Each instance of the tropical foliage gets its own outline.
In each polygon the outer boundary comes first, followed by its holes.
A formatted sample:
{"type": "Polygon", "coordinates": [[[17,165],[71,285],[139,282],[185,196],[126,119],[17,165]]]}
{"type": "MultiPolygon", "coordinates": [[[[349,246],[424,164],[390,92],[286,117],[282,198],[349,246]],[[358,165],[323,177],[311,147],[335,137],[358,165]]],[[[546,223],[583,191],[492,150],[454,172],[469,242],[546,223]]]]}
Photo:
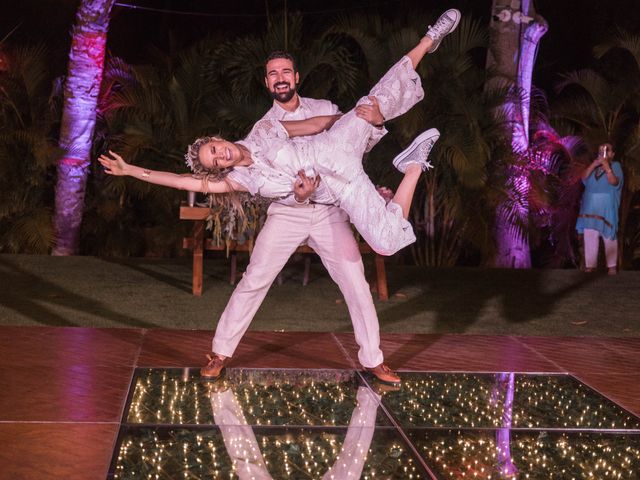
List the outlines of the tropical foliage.
{"type": "MultiPolygon", "coordinates": [[[[489,175],[497,150],[510,151],[504,118],[487,115],[488,111],[500,104],[508,92],[502,89],[485,90],[485,74],[478,55],[486,47],[487,31],[476,19],[464,18],[458,28],[442,45],[437,55],[429,56],[418,67],[426,94],[424,101],[388,125],[389,137],[371,152],[367,165],[368,173],[379,183],[396,183],[400,177],[391,166],[390,160],[420,132],[436,125],[442,135],[431,155],[435,169],[425,176],[414,200],[412,218],[419,239],[412,250],[414,262],[427,266],[449,266],[464,262],[478,263],[488,260],[492,254],[492,215],[497,199],[502,197],[498,179],[489,175]]],[[[351,38],[353,43],[358,45],[371,82],[413,46],[423,32],[387,22],[378,17],[370,16],[364,18],[348,17],[337,23],[333,30],[351,38]]],[[[412,20],[413,25],[429,24],[429,17],[412,20]]]]}
{"type": "MultiPolygon", "coordinates": [[[[217,130],[211,103],[214,90],[204,79],[200,57],[208,52],[204,42],[182,52],[166,54],[155,50],[149,64],[132,66],[117,58],[112,58],[107,62],[99,105],[100,110],[93,155],[110,150],[117,151],[130,162],[149,168],[185,173],[184,154],[187,144],[194,140],[195,136],[217,130]]],[[[176,253],[179,238],[184,231],[178,220],[178,205],[185,195],[178,191],[157,187],[141,182],[134,182],[122,177],[106,177],[98,167],[94,166],[93,182],[89,189],[90,196],[84,221],[82,251],[107,255],[167,255],[176,253]]]]}
{"type": "Polygon", "coordinates": [[[44,46],[38,45],[6,50],[9,65],[7,70],[0,73],[0,252],[21,253],[47,253],[53,244],[54,238],[51,219],[54,187],[54,162],[58,152],[54,145],[54,136],[58,115],[50,102],[52,78],[47,65],[48,52],[44,46]]]}
{"type": "MultiPolygon", "coordinates": [[[[512,210],[515,221],[518,205],[525,201],[531,209],[527,220],[511,222],[530,241],[534,265],[567,266],[579,263],[575,219],[581,192],[578,177],[583,163],[589,161],[589,146],[607,139],[612,140],[625,169],[626,180],[621,217],[622,254],[626,267],[640,256],[639,181],[640,155],[640,39],[624,32],[596,49],[593,68],[567,73],[559,83],[556,98],[548,105],[544,93],[532,91],[531,150],[513,156],[510,140],[511,126],[504,115],[491,115],[508,98],[522,93],[498,84],[487,89],[485,65],[488,28],[479,20],[465,16],[455,33],[445,40],[436,55],[428,56],[419,68],[426,94],[424,101],[405,115],[386,124],[389,132],[365,160],[365,168],[375,183],[395,187],[401,178],[390,160],[420,132],[435,125],[443,134],[432,154],[433,168],[420,184],[411,214],[418,240],[411,250],[411,261],[423,266],[490,265],[495,252],[495,211],[499,205],[512,210]],[[515,174],[527,180],[526,198],[518,198],[518,189],[509,188],[509,176],[515,174]]],[[[183,156],[187,145],[203,134],[221,134],[230,139],[242,138],[272,103],[264,87],[264,58],[273,50],[286,48],[299,59],[302,95],[331,99],[345,111],[425,32],[419,27],[435,20],[423,13],[401,12],[389,19],[370,13],[338,16],[322,24],[291,12],[285,17],[271,15],[260,33],[226,35],[221,31],[184,48],[174,42],[166,52],[151,48],[144,64],[131,65],[116,56],[107,59],[100,91],[91,159],[111,148],[136,165],[187,174],[183,156]]],[[[53,146],[60,127],[62,90],[47,72],[47,54],[42,46],[12,50],[9,70],[0,73],[0,252],[46,252],[52,249],[55,160],[61,153],[53,146]]],[[[89,171],[79,252],[104,255],[177,255],[182,251],[181,240],[189,226],[178,220],[179,205],[185,193],[105,174],[94,164],[89,171]]],[[[220,196],[208,200],[213,212],[209,224],[216,242],[252,241],[264,216],[264,206],[239,195],[246,215],[242,217],[230,198],[220,196]]]]}

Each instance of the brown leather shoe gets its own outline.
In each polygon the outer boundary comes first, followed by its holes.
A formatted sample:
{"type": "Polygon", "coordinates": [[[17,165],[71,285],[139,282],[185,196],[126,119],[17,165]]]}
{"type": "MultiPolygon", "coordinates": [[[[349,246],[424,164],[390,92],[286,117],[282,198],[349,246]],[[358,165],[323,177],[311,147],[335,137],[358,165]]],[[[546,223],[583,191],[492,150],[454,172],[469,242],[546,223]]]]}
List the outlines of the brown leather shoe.
{"type": "Polygon", "coordinates": [[[202,377],[213,378],[217,378],[225,367],[229,360],[229,356],[223,359],[219,357],[216,353],[212,352],[206,355],[208,361],[207,365],[200,369],[200,373],[202,377]]]}
{"type": "Polygon", "coordinates": [[[387,383],[396,384],[401,383],[401,378],[387,366],[383,362],[377,366],[372,368],[365,368],[365,370],[369,372],[375,376],[379,380],[387,383]]]}

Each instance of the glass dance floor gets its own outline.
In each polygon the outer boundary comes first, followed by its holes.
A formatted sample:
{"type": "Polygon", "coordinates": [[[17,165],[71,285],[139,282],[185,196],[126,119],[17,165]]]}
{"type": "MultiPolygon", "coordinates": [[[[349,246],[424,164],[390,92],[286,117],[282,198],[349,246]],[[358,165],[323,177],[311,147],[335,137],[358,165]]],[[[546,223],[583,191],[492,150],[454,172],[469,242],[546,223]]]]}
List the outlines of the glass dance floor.
{"type": "Polygon", "coordinates": [[[197,369],[138,369],[134,375],[109,473],[109,479],[413,479],[628,479],[640,478],[640,419],[567,374],[401,372],[401,387],[386,386],[354,370],[231,369],[218,381],[201,380],[197,369]]]}

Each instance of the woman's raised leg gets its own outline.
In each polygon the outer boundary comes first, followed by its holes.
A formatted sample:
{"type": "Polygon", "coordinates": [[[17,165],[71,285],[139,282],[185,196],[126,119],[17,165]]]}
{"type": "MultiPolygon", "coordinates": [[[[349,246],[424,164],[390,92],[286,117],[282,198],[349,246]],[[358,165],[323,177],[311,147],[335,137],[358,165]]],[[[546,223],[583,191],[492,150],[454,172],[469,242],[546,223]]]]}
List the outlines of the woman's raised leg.
{"type": "Polygon", "coordinates": [[[422,173],[422,168],[417,164],[410,164],[406,170],[403,179],[398,187],[394,196],[391,201],[398,204],[402,208],[403,218],[408,219],[411,206],[417,183],[422,173]]]}

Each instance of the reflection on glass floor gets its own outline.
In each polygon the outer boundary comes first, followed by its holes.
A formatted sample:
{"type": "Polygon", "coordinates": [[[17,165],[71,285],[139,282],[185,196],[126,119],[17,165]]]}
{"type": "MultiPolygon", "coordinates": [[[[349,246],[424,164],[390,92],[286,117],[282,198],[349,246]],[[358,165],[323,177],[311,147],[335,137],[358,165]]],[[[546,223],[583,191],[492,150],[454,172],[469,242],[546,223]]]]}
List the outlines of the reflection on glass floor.
{"type": "MultiPolygon", "coordinates": [[[[134,381],[135,386],[127,417],[127,423],[169,424],[220,424],[221,419],[214,419],[211,398],[218,398],[226,395],[235,397],[243,413],[243,422],[252,425],[321,426],[347,426],[356,405],[356,396],[361,379],[352,371],[242,370],[228,369],[226,375],[218,381],[212,382],[200,379],[198,369],[150,369],[139,371],[134,381]]],[[[387,417],[380,413],[377,420],[377,425],[391,425],[387,417]]],[[[232,421],[225,418],[223,422],[232,421]]]]}
{"type": "Polygon", "coordinates": [[[535,429],[615,429],[640,429],[639,420],[569,375],[540,375],[507,373],[497,374],[437,373],[402,374],[402,389],[385,397],[384,402],[400,424],[407,427],[492,428],[501,427],[535,429]]]}
{"type": "Polygon", "coordinates": [[[486,479],[517,478],[637,478],[640,454],[640,420],[568,375],[403,373],[401,388],[385,387],[354,371],[229,369],[225,378],[215,382],[202,380],[195,369],[138,369],[135,378],[109,475],[119,479],[148,478],[237,478],[242,479],[319,478],[328,479],[387,478],[475,478],[486,479]]]}
{"type": "Polygon", "coordinates": [[[327,479],[389,478],[428,478],[409,452],[394,428],[330,429],[325,428],[299,429],[260,427],[241,429],[237,427],[197,429],[169,429],[160,427],[126,431],[123,436],[114,478],[133,479],[147,478],[258,479],[310,478],[327,479]]]}
{"type": "Polygon", "coordinates": [[[408,433],[412,441],[437,478],[448,479],[472,478],[485,479],[555,479],[559,480],[578,479],[638,479],[640,474],[640,434],[615,434],[609,433],[511,430],[507,429],[466,431],[425,429],[408,433]]]}

